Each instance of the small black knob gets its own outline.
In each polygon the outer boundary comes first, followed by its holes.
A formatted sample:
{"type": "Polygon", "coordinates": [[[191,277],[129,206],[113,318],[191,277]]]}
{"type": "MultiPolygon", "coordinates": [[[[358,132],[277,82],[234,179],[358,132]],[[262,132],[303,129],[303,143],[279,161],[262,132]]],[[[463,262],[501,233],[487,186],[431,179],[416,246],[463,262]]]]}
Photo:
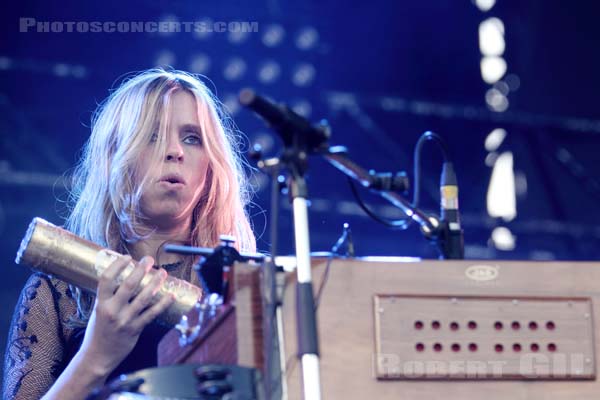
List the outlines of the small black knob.
{"type": "Polygon", "coordinates": [[[207,396],[216,396],[220,397],[227,393],[232,392],[233,388],[231,384],[226,381],[218,380],[213,381],[208,381],[198,384],[197,390],[200,395],[207,396]]]}
{"type": "Polygon", "coordinates": [[[226,367],[215,365],[204,365],[206,366],[201,366],[195,369],[195,375],[198,380],[202,382],[207,381],[225,380],[230,373],[230,369],[226,367]]]}

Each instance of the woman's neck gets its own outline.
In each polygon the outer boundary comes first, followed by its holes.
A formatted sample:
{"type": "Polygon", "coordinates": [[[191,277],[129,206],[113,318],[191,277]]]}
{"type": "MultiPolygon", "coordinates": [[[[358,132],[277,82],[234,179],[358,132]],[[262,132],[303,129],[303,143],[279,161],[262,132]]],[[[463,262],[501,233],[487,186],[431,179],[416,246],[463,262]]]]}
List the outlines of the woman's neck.
{"type": "Polygon", "coordinates": [[[176,254],[163,252],[162,250],[159,254],[159,249],[167,243],[188,243],[190,240],[191,221],[184,225],[178,225],[168,229],[155,228],[147,233],[147,237],[136,242],[128,245],[129,251],[131,255],[134,259],[138,260],[145,256],[152,256],[157,264],[168,264],[177,262],[182,260],[183,256],[176,254]]]}

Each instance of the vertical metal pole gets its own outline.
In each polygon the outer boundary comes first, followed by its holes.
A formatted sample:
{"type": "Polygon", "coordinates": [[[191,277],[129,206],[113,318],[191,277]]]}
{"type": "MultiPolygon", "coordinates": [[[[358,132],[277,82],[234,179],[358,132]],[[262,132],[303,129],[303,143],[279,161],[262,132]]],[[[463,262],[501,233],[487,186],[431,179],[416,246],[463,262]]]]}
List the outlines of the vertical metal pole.
{"type": "MultiPolygon", "coordinates": [[[[299,356],[301,360],[304,399],[321,400],[321,393],[318,342],[314,300],[311,276],[310,253],[307,205],[306,198],[298,196],[293,199],[294,222],[297,268],[297,302],[296,306],[299,356]]],[[[304,184],[303,179],[299,178],[302,182],[297,182],[294,184],[304,184]]],[[[300,190],[294,194],[302,194],[303,190],[300,190]]]]}

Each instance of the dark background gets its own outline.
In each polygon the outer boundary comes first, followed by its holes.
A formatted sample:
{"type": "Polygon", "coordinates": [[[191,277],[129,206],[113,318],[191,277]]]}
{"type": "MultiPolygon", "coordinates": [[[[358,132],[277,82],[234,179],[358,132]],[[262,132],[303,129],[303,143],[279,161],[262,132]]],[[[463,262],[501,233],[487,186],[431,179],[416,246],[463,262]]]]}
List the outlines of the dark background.
{"type": "MultiPolygon", "coordinates": [[[[2,10],[0,52],[0,259],[2,267],[0,327],[0,341],[3,345],[13,308],[29,269],[14,264],[15,252],[30,220],[37,215],[59,225],[66,214],[63,177],[68,176],[87,137],[92,112],[125,73],[142,70],[165,62],[176,68],[207,74],[218,96],[227,104],[239,129],[246,135],[245,150],[256,140],[266,145],[267,154],[277,154],[280,140],[247,110],[239,110],[233,100],[240,88],[247,87],[293,106],[310,105],[310,120],[328,119],[332,127],[332,143],[348,146],[352,158],[362,166],[380,171],[407,171],[412,179],[413,149],[420,134],[431,129],[446,138],[458,175],[467,258],[567,260],[596,260],[600,254],[599,173],[597,154],[600,142],[600,110],[598,106],[600,68],[598,8],[593,1],[566,2],[557,0],[534,1],[501,0],[485,13],[468,0],[386,1],[308,1],[292,3],[275,0],[247,2],[227,0],[223,1],[170,1],[99,3],[30,1],[2,10]],[[237,41],[227,33],[214,33],[201,38],[192,33],[18,33],[20,17],[31,17],[41,21],[158,21],[174,17],[181,21],[258,21],[258,30],[237,41]],[[485,94],[492,87],[481,80],[478,26],[487,17],[500,17],[505,28],[507,76],[520,79],[519,88],[508,93],[509,107],[505,112],[494,112],[486,105],[485,94]],[[527,186],[517,197],[517,217],[508,221],[487,216],[486,195],[492,169],[484,162],[489,155],[483,144],[490,130],[504,128],[508,135],[497,152],[513,152],[515,172],[527,186]],[[493,229],[500,226],[508,228],[516,240],[513,250],[499,250],[490,239],[493,229]],[[299,87],[291,81],[296,67],[303,62],[314,66],[314,81],[299,87]],[[285,32],[281,43],[273,48],[265,45],[262,38],[275,23],[285,32]],[[276,62],[281,73],[270,83],[257,79],[264,62],[276,62]],[[318,33],[315,43],[303,50],[296,45],[296,37],[308,27],[318,33]],[[244,61],[245,71],[233,81],[224,72],[233,56],[244,61]],[[206,68],[197,70],[199,55],[211,61],[206,68]]],[[[310,210],[311,250],[327,251],[340,235],[343,222],[351,223],[357,255],[437,257],[436,251],[414,226],[405,231],[392,231],[366,217],[355,204],[344,176],[316,157],[310,163],[309,183],[312,206],[310,210]]],[[[441,155],[430,143],[424,147],[421,208],[436,214],[441,155]]],[[[268,225],[269,191],[266,179],[257,172],[255,205],[251,208],[260,251],[269,251],[268,225]]],[[[290,211],[283,196],[279,229],[281,254],[294,252],[290,211]]],[[[361,192],[367,202],[378,212],[389,217],[401,215],[371,193],[361,192]]]]}

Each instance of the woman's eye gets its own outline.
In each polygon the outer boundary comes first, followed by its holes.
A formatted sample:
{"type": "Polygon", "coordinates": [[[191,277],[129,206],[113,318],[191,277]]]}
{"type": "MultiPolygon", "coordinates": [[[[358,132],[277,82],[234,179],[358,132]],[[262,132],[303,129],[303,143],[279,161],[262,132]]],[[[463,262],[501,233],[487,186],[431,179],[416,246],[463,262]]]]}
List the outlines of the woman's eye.
{"type": "Polygon", "coordinates": [[[194,145],[203,143],[201,137],[197,134],[191,134],[193,135],[188,135],[183,139],[184,143],[188,144],[192,144],[194,145]]]}

